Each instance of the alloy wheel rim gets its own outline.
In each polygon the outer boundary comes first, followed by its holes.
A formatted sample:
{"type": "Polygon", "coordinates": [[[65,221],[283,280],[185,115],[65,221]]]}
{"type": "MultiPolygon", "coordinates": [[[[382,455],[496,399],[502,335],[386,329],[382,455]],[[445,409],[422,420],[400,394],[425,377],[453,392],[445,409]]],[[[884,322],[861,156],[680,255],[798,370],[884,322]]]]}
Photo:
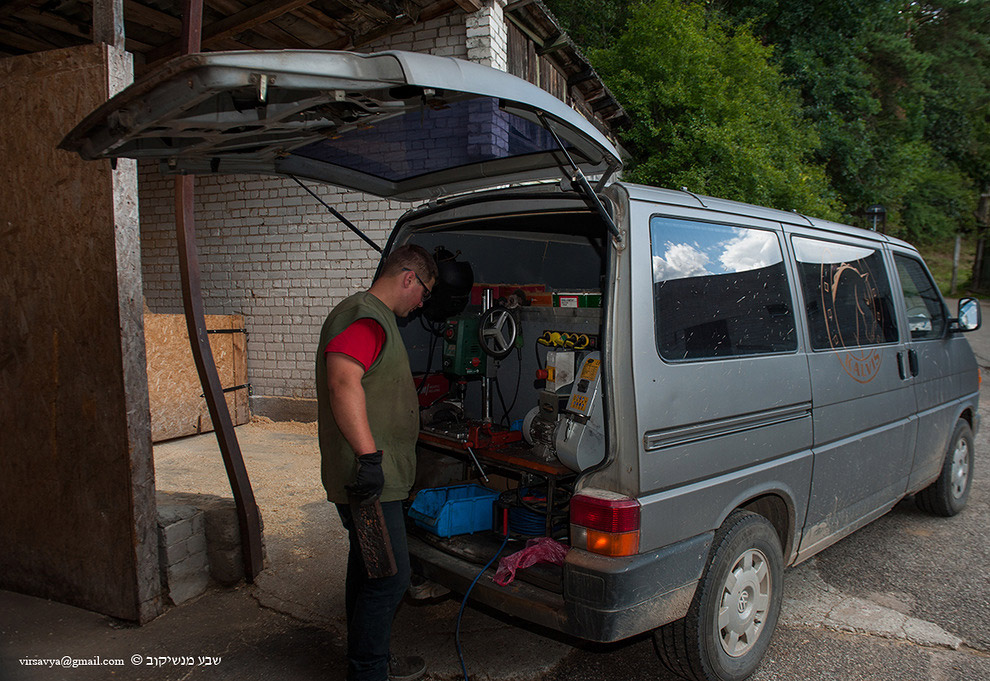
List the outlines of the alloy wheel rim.
{"type": "Polygon", "coordinates": [[[757,549],[749,549],[739,556],[730,570],[722,587],[716,622],[716,634],[724,652],[732,657],[740,657],[752,649],[763,631],[770,605],[772,585],[767,556],[757,549]]]}
{"type": "Polygon", "coordinates": [[[959,438],[953,453],[951,476],[951,488],[953,499],[960,499],[964,494],[967,488],[969,475],[969,447],[965,438],[959,438]]]}

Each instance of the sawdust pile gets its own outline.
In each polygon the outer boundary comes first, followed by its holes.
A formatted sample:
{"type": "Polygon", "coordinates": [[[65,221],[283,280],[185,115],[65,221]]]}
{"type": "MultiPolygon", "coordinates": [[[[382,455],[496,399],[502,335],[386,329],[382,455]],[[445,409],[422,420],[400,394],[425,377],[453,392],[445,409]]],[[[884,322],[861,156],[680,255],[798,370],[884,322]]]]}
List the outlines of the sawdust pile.
{"type": "Polygon", "coordinates": [[[268,431],[317,436],[318,434],[318,422],[275,421],[266,417],[258,415],[253,415],[251,419],[251,424],[268,431]]]}

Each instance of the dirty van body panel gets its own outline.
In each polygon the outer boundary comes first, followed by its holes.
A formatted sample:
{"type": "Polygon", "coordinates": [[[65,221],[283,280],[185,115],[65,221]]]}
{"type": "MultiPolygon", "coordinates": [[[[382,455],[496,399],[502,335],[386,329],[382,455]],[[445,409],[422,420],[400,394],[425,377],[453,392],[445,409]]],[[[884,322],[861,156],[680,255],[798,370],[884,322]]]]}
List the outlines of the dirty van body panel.
{"type": "Polygon", "coordinates": [[[676,206],[647,200],[664,196],[639,187],[631,209],[631,308],[639,313],[632,316],[632,362],[638,435],[643,547],[657,547],[716,528],[735,506],[768,493],[782,498],[791,515],[790,528],[801,528],[809,485],[812,471],[812,393],[795,317],[796,293],[789,281],[780,225],[765,219],[705,210],[699,206],[676,206]],[[726,265],[743,243],[757,243],[766,261],[726,265]],[[659,283],[661,266],[670,270],[689,260],[695,269],[692,277],[679,272],[659,283]]]}
{"type": "MultiPolygon", "coordinates": [[[[573,550],[568,553],[563,568],[563,593],[559,594],[518,580],[505,587],[498,586],[485,579],[479,580],[472,591],[472,599],[505,613],[582,639],[599,642],[614,642],[659,627],[683,616],[689,606],[711,544],[712,533],[706,533],[664,548],[627,558],[611,558],[573,550]]],[[[427,578],[446,585],[457,593],[465,593],[480,566],[460,559],[412,535],[408,544],[416,569],[427,578]]]]}
{"type": "Polygon", "coordinates": [[[942,461],[956,422],[964,418],[972,423],[977,410],[979,368],[968,343],[961,333],[953,332],[943,339],[911,343],[918,356],[919,375],[915,385],[918,407],[919,431],[908,489],[909,493],[920,490],[936,479],[941,471],[942,461]],[[951,373],[941,373],[949,366],[951,373]]]}
{"type": "Polygon", "coordinates": [[[637,464],[637,450],[626,443],[638,442],[636,422],[627,415],[634,413],[636,398],[632,357],[634,345],[632,335],[633,321],[637,315],[628,303],[633,283],[631,272],[632,251],[630,245],[632,230],[630,222],[631,206],[628,185],[616,183],[607,187],[604,193],[612,211],[614,220],[623,235],[622,242],[613,242],[608,252],[610,279],[603,284],[603,292],[607,292],[608,305],[603,311],[603,329],[606,333],[603,365],[609,380],[607,386],[608,398],[603,405],[607,411],[608,437],[609,446],[606,452],[607,464],[583,474],[578,483],[578,487],[591,487],[612,490],[634,498],[639,495],[641,472],[637,464]]]}
{"type": "Polygon", "coordinates": [[[914,492],[925,487],[938,477],[950,438],[957,422],[968,409],[975,414],[975,394],[978,390],[978,369],[972,351],[960,332],[949,330],[949,312],[927,268],[916,251],[896,244],[890,247],[893,277],[898,300],[902,310],[902,333],[907,340],[908,370],[912,375],[918,421],[918,433],[907,492],[914,492]]]}
{"type": "Polygon", "coordinates": [[[917,429],[916,405],[911,377],[906,368],[907,349],[897,322],[892,288],[882,242],[847,236],[841,238],[793,228],[789,233],[789,244],[794,252],[811,347],[808,356],[812,382],[815,466],[804,535],[799,549],[807,556],[886,511],[906,492],[917,429]]]}

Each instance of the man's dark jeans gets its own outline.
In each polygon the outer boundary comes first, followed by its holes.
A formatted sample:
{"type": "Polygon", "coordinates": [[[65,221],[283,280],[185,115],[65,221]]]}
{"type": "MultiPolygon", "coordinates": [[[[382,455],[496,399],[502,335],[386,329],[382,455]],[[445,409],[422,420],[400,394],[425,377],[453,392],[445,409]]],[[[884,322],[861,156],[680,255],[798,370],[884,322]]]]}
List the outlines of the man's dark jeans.
{"type": "Polygon", "coordinates": [[[368,578],[357,541],[350,506],[337,504],[338,513],[349,534],[349,548],[345,592],[348,639],[347,645],[348,663],[347,681],[387,681],[390,637],[393,618],[410,583],[410,569],[403,509],[401,500],[381,504],[397,567],[397,574],[391,577],[375,579],[368,578]]]}

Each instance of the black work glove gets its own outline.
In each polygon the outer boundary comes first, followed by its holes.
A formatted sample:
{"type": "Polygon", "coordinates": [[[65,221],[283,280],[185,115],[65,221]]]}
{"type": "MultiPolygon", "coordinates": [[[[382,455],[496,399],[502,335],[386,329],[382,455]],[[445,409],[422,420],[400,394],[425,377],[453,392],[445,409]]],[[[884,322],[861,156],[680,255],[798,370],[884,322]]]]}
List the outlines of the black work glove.
{"type": "Polygon", "coordinates": [[[380,497],[384,486],[384,476],[381,464],[383,455],[382,450],[373,453],[363,454],[358,457],[358,470],[354,483],[345,486],[351,496],[362,505],[371,503],[380,497]]]}

